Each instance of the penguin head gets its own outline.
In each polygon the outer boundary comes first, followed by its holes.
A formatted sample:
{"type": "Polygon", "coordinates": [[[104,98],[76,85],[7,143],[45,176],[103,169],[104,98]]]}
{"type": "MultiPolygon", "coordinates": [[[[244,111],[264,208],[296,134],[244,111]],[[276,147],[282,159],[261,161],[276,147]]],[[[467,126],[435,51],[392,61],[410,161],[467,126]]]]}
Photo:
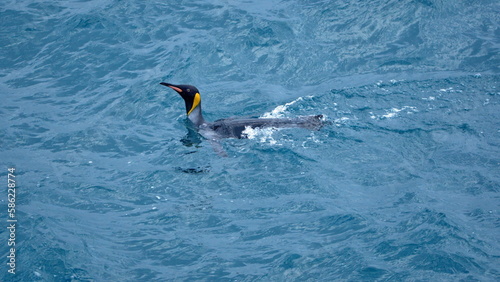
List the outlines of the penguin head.
{"type": "Polygon", "coordinates": [[[201,107],[201,97],[199,93],[199,91],[196,87],[189,85],[176,85],[168,83],[162,82],[160,84],[168,87],[174,90],[184,99],[186,108],[186,113],[188,116],[192,113],[195,108],[200,107],[201,107]]]}

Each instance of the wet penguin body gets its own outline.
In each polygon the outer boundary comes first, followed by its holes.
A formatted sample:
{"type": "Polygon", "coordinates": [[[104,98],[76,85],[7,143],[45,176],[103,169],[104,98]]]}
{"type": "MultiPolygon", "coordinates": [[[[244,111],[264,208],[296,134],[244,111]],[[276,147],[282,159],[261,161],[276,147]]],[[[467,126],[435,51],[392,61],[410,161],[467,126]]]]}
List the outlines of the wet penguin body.
{"type": "Polygon", "coordinates": [[[322,115],[309,116],[305,116],[294,118],[229,118],[217,120],[214,122],[206,122],[203,117],[201,107],[201,97],[197,88],[190,85],[178,85],[162,82],[161,84],[174,90],[184,99],[188,118],[199,132],[203,136],[208,139],[215,140],[223,138],[247,138],[246,130],[260,128],[304,128],[312,130],[317,130],[323,126],[322,115]]]}

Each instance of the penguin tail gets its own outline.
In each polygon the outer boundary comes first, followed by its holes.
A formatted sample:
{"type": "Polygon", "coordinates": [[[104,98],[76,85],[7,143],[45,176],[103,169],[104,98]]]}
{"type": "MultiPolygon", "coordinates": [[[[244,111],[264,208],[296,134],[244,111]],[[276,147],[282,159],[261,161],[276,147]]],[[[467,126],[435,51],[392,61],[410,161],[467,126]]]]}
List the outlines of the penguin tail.
{"type": "Polygon", "coordinates": [[[320,115],[307,116],[301,117],[300,127],[305,128],[311,130],[320,130],[325,124],[325,118],[324,116],[320,114],[320,115]]]}

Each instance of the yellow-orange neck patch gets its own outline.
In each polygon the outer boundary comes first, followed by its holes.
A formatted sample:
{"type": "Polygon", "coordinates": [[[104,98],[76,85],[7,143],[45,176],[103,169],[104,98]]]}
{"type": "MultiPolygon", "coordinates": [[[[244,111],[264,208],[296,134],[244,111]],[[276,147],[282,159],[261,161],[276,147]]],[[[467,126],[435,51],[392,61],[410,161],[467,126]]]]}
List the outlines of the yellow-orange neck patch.
{"type": "Polygon", "coordinates": [[[193,98],[193,103],[191,108],[188,112],[187,115],[190,115],[193,110],[198,106],[199,106],[199,105],[201,101],[201,97],[199,93],[196,93],[194,99],[193,98]]]}

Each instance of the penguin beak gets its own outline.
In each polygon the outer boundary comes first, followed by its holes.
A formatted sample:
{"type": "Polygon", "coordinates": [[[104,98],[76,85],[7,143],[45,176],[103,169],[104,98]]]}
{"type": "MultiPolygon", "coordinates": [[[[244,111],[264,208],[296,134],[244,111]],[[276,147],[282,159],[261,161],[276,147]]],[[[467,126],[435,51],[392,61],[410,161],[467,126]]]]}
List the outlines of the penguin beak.
{"type": "Polygon", "coordinates": [[[168,87],[174,90],[180,94],[183,92],[182,89],[175,85],[169,83],[163,82],[160,83],[160,84],[168,87]]]}

